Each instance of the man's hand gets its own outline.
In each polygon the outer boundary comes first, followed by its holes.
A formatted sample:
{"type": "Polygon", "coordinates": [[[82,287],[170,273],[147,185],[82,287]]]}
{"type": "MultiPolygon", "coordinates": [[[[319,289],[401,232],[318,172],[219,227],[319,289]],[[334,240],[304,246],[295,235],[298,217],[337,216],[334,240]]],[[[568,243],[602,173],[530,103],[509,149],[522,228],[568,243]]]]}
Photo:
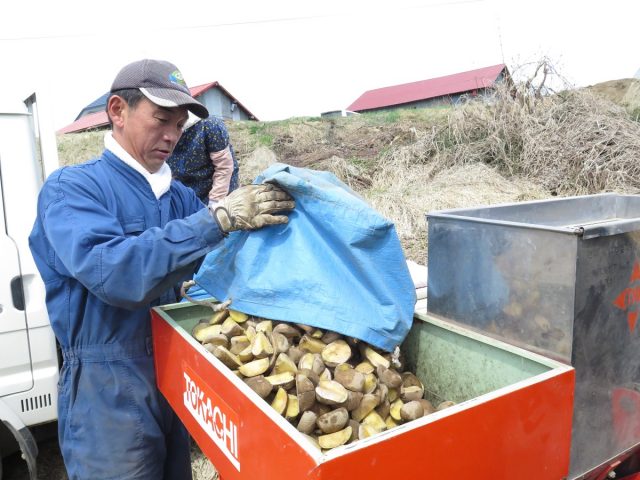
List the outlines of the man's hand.
{"type": "Polygon", "coordinates": [[[270,184],[261,184],[259,185],[250,185],[238,188],[214,205],[210,209],[221,230],[226,233],[237,230],[251,230],[260,228],[267,225],[284,224],[288,222],[288,217],[284,215],[273,215],[279,213],[290,211],[295,207],[295,203],[290,195],[276,185],[270,184]]]}

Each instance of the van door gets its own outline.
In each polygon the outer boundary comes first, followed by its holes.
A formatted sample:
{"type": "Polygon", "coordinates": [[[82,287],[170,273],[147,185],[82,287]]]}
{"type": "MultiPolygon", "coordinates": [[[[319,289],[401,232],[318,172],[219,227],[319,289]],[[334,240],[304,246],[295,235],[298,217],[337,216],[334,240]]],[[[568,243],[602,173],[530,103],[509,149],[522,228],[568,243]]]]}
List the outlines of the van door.
{"type": "Polygon", "coordinates": [[[7,213],[9,202],[17,202],[15,194],[26,179],[15,175],[20,167],[19,162],[24,162],[33,151],[32,145],[28,132],[24,132],[25,125],[29,125],[28,112],[13,112],[7,114],[0,110],[0,288],[0,349],[2,360],[0,364],[0,396],[21,392],[32,388],[33,380],[22,279],[19,249],[16,241],[25,241],[12,238],[9,234],[7,213]],[[7,165],[10,161],[14,165],[7,165]]]}

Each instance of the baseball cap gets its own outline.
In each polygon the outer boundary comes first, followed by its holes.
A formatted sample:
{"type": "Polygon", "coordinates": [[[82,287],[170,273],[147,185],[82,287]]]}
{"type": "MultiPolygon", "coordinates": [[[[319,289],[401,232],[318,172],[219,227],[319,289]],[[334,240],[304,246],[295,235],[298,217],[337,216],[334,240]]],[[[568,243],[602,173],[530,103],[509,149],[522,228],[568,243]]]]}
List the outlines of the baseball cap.
{"type": "Polygon", "coordinates": [[[183,106],[201,118],[205,118],[209,116],[207,108],[192,97],[181,73],[176,66],[169,62],[165,61],[149,59],[144,59],[129,64],[122,68],[115,78],[111,87],[111,92],[124,89],[139,89],[150,101],[159,106],[166,107],[174,107],[183,106]]]}

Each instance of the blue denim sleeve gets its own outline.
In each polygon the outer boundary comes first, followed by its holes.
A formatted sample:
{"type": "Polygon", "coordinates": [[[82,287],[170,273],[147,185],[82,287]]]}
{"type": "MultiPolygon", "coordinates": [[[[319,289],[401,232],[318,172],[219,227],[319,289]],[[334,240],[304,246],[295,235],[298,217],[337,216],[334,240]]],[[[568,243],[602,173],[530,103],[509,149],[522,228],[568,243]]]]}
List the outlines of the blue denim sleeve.
{"type": "Polygon", "coordinates": [[[157,227],[148,228],[136,236],[126,236],[118,218],[103,205],[99,195],[86,184],[67,178],[62,174],[48,180],[42,189],[39,209],[45,233],[56,257],[55,262],[61,262],[69,275],[75,278],[105,303],[124,308],[135,308],[149,302],[157,292],[170,288],[176,274],[208,253],[224,236],[206,208],[193,196],[193,205],[187,205],[186,212],[195,212],[183,219],[171,220],[161,228],[157,227]]]}

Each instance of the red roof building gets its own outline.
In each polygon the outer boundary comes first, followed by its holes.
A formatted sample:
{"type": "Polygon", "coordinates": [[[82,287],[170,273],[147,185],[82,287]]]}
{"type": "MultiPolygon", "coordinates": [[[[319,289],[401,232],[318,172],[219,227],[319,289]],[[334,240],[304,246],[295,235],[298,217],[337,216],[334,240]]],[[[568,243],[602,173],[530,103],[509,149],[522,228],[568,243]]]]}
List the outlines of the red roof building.
{"type": "MultiPolygon", "coordinates": [[[[239,101],[217,82],[212,82],[190,88],[191,95],[206,106],[210,114],[228,120],[258,120],[255,116],[239,101]]],[[[95,130],[107,128],[109,124],[105,109],[108,95],[107,93],[84,108],[76,120],[69,125],[57,131],[58,134],[75,133],[91,130],[95,130]]]]}
{"type": "Polygon", "coordinates": [[[504,64],[497,65],[455,74],[426,80],[375,89],[367,91],[348,107],[347,110],[358,112],[380,110],[396,108],[417,108],[442,104],[456,103],[462,95],[469,95],[474,96],[483,94],[497,83],[509,78],[508,70],[504,64]]]}

